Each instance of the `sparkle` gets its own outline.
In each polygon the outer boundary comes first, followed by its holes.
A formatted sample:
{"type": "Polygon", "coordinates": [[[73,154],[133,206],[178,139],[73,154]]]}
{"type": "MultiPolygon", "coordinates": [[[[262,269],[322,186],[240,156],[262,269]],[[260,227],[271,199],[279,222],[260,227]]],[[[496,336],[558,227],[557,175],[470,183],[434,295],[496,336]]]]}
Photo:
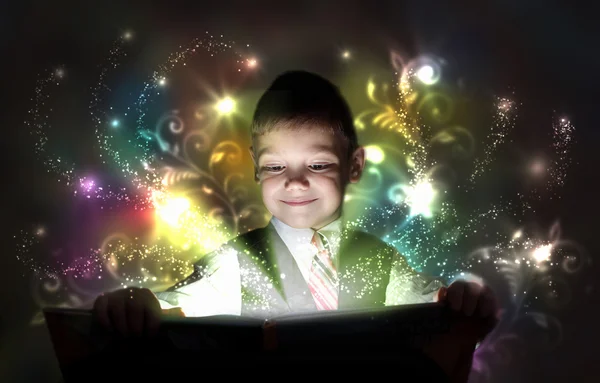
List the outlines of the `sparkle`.
{"type": "Polygon", "coordinates": [[[248,68],[256,68],[258,64],[258,62],[256,58],[252,58],[247,60],[247,64],[248,68]]]}
{"type": "Polygon", "coordinates": [[[539,176],[544,174],[546,170],[546,167],[543,161],[544,160],[536,159],[531,165],[531,171],[534,175],[539,176]]]}
{"type": "Polygon", "coordinates": [[[475,159],[474,169],[470,177],[470,181],[474,183],[481,175],[487,172],[494,159],[494,155],[501,146],[508,141],[509,132],[514,128],[517,115],[517,106],[515,102],[505,97],[496,97],[495,110],[493,125],[487,135],[485,144],[483,157],[475,159]]]}
{"type": "Polygon", "coordinates": [[[433,67],[429,65],[425,65],[418,69],[418,70],[416,74],[420,81],[424,83],[425,84],[429,85],[434,83],[434,76],[435,72],[433,67]]]}
{"type": "Polygon", "coordinates": [[[411,208],[410,214],[411,216],[422,215],[428,218],[432,217],[432,212],[431,208],[437,193],[429,181],[419,181],[415,186],[405,188],[406,194],[406,204],[411,208]]]}
{"type": "Polygon", "coordinates": [[[217,103],[215,107],[220,114],[225,115],[231,114],[235,109],[236,104],[234,100],[230,97],[225,97],[217,103]]]}
{"type": "Polygon", "coordinates": [[[379,164],[383,162],[385,158],[385,155],[383,151],[379,146],[375,145],[370,145],[365,147],[366,157],[367,160],[375,164],[379,164]]]}
{"type": "Polygon", "coordinates": [[[189,199],[182,197],[169,197],[165,202],[157,201],[156,204],[157,205],[156,212],[160,218],[171,226],[176,227],[180,226],[180,220],[185,213],[189,211],[191,205],[189,199]]]}
{"type": "Polygon", "coordinates": [[[539,263],[543,262],[548,261],[550,257],[552,252],[553,246],[552,244],[546,244],[548,245],[543,245],[538,247],[533,251],[532,255],[535,261],[539,263]]]}

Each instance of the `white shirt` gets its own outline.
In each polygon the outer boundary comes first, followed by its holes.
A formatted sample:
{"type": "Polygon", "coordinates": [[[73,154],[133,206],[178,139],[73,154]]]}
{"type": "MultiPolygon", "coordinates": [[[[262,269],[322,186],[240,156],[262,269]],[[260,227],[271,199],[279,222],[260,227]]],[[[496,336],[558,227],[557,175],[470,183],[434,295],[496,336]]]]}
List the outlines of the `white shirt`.
{"type": "MultiPolygon", "coordinates": [[[[207,273],[210,277],[200,279],[191,283],[177,287],[175,292],[168,292],[156,293],[162,308],[180,307],[187,316],[203,316],[227,314],[232,315],[241,315],[242,307],[240,270],[237,251],[229,247],[224,246],[209,255],[215,262],[209,262],[207,273]]],[[[445,284],[442,281],[417,273],[408,266],[405,259],[398,253],[394,258],[388,286],[386,293],[386,305],[392,305],[431,302],[437,289],[445,284]]],[[[305,229],[296,229],[284,223],[273,216],[271,222],[277,232],[294,258],[306,282],[308,283],[312,261],[318,250],[310,243],[315,231],[309,228],[305,229]]],[[[341,217],[318,231],[324,235],[328,242],[334,258],[334,264],[339,264],[338,253],[342,229],[341,217]]]]}
{"type": "MultiPolygon", "coordinates": [[[[297,229],[292,227],[273,217],[270,221],[294,258],[306,282],[308,283],[313,259],[316,254],[316,248],[310,243],[315,232],[313,229],[297,229]]],[[[339,260],[337,256],[341,234],[342,224],[341,219],[337,219],[326,226],[318,230],[327,240],[329,244],[334,263],[337,267],[339,260]]]]}

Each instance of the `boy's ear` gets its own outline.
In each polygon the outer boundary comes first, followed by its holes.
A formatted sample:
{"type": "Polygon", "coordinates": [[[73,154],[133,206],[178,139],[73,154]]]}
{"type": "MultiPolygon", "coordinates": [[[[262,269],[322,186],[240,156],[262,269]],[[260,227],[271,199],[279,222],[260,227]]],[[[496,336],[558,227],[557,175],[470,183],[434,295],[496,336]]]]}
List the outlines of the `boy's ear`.
{"type": "Polygon", "coordinates": [[[258,170],[258,166],[252,146],[249,147],[249,152],[253,162],[254,168],[254,178],[255,182],[259,183],[260,182],[258,170]]]}
{"type": "Polygon", "coordinates": [[[350,162],[350,170],[349,183],[356,183],[360,180],[365,164],[365,151],[363,147],[358,147],[354,152],[351,157],[350,162]]]}

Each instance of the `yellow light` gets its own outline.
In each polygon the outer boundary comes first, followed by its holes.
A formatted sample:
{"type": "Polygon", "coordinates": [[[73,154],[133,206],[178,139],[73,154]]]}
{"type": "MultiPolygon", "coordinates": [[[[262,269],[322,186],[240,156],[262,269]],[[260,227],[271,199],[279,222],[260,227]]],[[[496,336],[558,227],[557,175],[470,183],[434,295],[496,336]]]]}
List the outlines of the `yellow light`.
{"type": "Polygon", "coordinates": [[[253,58],[247,60],[247,66],[250,68],[255,68],[257,65],[258,64],[257,59],[253,58]]]}
{"type": "Polygon", "coordinates": [[[216,108],[219,113],[225,115],[230,114],[234,111],[235,107],[235,101],[230,97],[226,97],[218,102],[216,105],[216,108]]]}
{"type": "Polygon", "coordinates": [[[164,204],[157,205],[157,213],[160,218],[164,221],[171,226],[178,226],[183,214],[190,210],[190,201],[183,197],[176,197],[174,198],[168,198],[164,204]]]}
{"type": "Polygon", "coordinates": [[[380,164],[385,159],[385,155],[383,151],[379,146],[375,145],[365,146],[366,158],[367,160],[375,164],[380,164]]]}
{"type": "Polygon", "coordinates": [[[342,57],[345,59],[349,59],[350,57],[350,52],[346,50],[346,52],[345,50],[342,54],[342,57]]]}

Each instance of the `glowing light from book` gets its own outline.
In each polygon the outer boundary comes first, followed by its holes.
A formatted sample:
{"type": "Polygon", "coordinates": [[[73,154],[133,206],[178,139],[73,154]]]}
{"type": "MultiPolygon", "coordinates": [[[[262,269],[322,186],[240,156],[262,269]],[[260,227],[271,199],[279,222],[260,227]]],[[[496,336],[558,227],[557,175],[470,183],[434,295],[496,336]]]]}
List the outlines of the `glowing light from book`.
{"type": "Polygon", "coordinates": [[[182,217],[185,213],[189,211],[190,207],[190,201],[183,197],[170,197],[172,198],[167,198],[165,202],[161,204],[157,204],[156,209],[157,215],[165,222],[171,226],[178,226],[182,217]]]}

